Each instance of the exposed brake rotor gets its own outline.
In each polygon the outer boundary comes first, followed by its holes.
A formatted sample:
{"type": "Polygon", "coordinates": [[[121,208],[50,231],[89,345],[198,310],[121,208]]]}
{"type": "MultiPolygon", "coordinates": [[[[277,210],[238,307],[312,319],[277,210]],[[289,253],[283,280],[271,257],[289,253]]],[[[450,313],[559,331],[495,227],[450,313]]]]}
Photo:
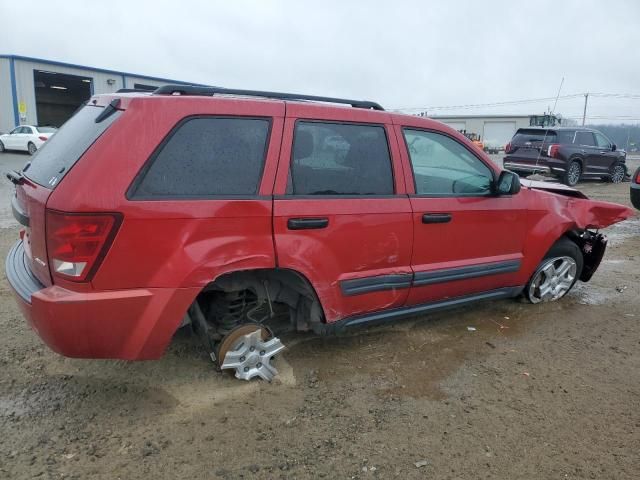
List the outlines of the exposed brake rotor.
{"type": "Polygon", "coordinates": [[[273,337],[268,329],[259,324],[250,323],[240,325],[231,330],[222,340],[219,345],[217,357],[221,370],[235,370],[235,376],[239,379],[250,380],[256,376],[270,382],[278,372],[271,364],[271,359],[285,348],[278,337],[273,337]]]}

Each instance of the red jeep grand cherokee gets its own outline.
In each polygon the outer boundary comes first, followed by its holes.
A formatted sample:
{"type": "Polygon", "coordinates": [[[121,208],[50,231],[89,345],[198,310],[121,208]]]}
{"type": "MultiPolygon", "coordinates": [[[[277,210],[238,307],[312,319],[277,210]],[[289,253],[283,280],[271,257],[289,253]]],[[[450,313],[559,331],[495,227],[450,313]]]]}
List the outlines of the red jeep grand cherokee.
{"type": "Polygon", "coordinates": [[[153,359],[161,356],[177,328],[190,322],[223,368],[234,370],[239,378],[271,378],[276,373],[269,360],[284,347],[267,325],[284,315],[295,329],[325,333],[479,301],[523,295],[533,303],[561,298],[577,280],[589,281],[607,246],[604,236],[591,231],[628,218],[632,211],[624,206],[589,200],[579,192],[561,185],[520,182],[515,174],[501,170],[463,136],[447,126],[428,119],[385,112],[378,104],[340,99],[199,87],[165,86],[150,94],[124,92],[94,97],[50,139],[23,171],[7,175],[16,185],[13,214],[24,227],[6,262],[6,274],[25,317],[46,343],[57,352],[71,357],[153,359]]]}

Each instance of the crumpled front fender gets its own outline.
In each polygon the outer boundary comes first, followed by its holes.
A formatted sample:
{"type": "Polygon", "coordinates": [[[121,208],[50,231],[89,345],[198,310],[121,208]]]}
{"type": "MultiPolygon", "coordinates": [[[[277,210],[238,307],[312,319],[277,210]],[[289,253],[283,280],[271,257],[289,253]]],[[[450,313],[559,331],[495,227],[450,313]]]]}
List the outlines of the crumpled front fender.
{"type": "Polygon", "coordinates": [[[567,207],[571,217],[575,220],[576,226],[583,229],[600,229],[622,221],[627,219],[636,214],[632,209],[623,205],[607,202],[597,201],[585,199],[570,199],[567,207]]]}
{"type": "MultiPolygon", "coordinates": [[[[601,229],[627,219],[635,214],[633,210],[623,205],[577,197],[571,197],[559,194],[532,189],[525,191],[532,195],[529,199],[527,238],[524,249],[524,258],[521,281],[526,283],[551,247],[563,236],[569,234],[578,235],[588,229],[601,229]]],[[[595,261],[595,255],[587,254],[594,257],[591,270],[588,276],[592,275],[600,260],[595,261]]],[[[606,239],[603,238],[604,244],[597,242],[598,245],[606,246],[606,239]]]]}

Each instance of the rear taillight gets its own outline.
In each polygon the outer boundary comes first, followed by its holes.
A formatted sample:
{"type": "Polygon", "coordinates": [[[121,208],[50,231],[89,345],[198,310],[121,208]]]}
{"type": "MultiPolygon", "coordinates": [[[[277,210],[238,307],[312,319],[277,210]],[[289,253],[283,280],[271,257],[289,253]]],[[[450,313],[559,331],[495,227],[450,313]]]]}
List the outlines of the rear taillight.
{"type": "Polygon", "coordinates": [[[550,144],[547,150],[547,156],[552,158],[556,158],[557,156],[560,145],[556,144],[550,144]]]}
{"type": "Polygon", "coordinates": [[[42,141],[46,141],[48,138],[44,136],[39,136],[38,138],[42,141]]]}
{"type": "Polygon", "coordinates": [[[505,148],[505,152],[506,154],[511,153],[511,144],[510,142],[506,144],[505,148]]]}
{"type": "Polygon", "coordinates": [[[639,184],[640,184],[640,169],[638,169],[634,182],[634,183],[639,184]]]}
{"type": "Polygon", "coordinates": [[[99,266],[110,246],[121,222],[121,214],[74,214],[47,210],[46,218],[47,240],[47,251],[52,275],[69,280],[81,282],[88,281],[99,266]]]}

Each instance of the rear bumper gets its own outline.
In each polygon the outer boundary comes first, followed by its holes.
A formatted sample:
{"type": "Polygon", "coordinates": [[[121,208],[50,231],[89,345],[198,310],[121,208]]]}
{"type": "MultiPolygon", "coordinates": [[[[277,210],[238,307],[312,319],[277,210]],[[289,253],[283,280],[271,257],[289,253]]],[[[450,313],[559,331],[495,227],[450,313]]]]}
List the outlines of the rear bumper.
{"type": "Polygon", "coordinates": [[[69,357],[86,358],[108,358],[130,360],[157,359],[162,355],[192,301],[199,292],[197,288],[176,289],[164,288],[135,289],[92,292],[75,292],[57,286],[43,287],[31,273],[25,258],[21,240],[10,251],[6,261],[6,276],[14,292],[19,307],[29,324],[52,350],[69,357]]]}
{"type": "Polygon", "coordinates": [[[510,170],[526,172],[532,172],[530,173],[536,172],[551,173],[550,167],[544,165],[540,165],[521,163],[514,162],[504,161],[503,165],[505,169],[510,170]]]}
{"type": "Polygon", "coordinates": [[[560,159],[545,157],[538,158],[532,157],[522,157],[510,154],[503,158],[503,164],[505,169],[531,173],[537,172],[558,175],[564,174],[566,170],[566,162],[560,159]]]}

